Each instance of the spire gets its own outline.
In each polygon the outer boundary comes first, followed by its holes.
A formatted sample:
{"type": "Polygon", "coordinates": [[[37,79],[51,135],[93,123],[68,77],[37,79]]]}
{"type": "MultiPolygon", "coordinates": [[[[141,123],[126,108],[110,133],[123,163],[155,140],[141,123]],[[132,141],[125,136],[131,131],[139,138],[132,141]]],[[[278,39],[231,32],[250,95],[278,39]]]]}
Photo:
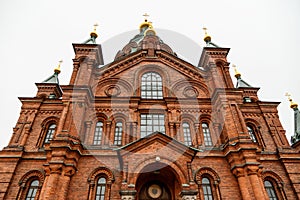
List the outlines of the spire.
{"type": "Polygon", "coordinates": [[[93,30],[90,34],[90,38],[83,43],[86,44],[96,44],[96,39],[98,36],[97,31],[96,33],[97,26],[99,26],[96,22],[94,25],[94,29],[93,30]]]}
{"type": "Polygon", "coordinates": [[[204,32],[205,36],[204,37],[204,41],[206,42],[206,46],[209,47],[215,47],[219,48],[219,46],[213,43],[211,40],[212,39],[210,35],[208,35],[207,30],[207,28],[205,27],[203,27],[204,32]]]}
{"type": "Polygon", "coordinates": [[[293,101],[290,94],[288,93],[286,93],[286,97],[287,95],[289,102],[290,100],[290,106],[294,111],[294,136],[291,137],[291,143],[294,144],[298,142],[299,140],[300,142],[300,112],[298,108],[298,104],[294,102],[293,101]]]}
{"type": "Polygon", "coordinates": [[[42,82],[43,83],[54,83],[59,84],[59,82],[58,75],[61,71],[60,67],[62,62],[64,61],[60,60],[58,65],[54,70],[54,74],[42,82]]]}
{"type": "Polygon", "coordinates": [[[235,72],[235,76],[237,79],[237,81],[236,88],[245,87],[253,87],[241,78],[241,73],[239,72],[238,71],[236,67],[237,66],[233,64],[232,66],[233,66],[235,72]]]}

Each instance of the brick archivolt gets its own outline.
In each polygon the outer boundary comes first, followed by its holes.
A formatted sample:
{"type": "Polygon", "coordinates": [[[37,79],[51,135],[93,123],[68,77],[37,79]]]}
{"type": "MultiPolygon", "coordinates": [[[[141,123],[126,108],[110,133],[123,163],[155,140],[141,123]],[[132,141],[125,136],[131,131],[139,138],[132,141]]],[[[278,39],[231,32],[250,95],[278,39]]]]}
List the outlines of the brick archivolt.
{"type": "MultiPolygon", "coordinates": [[[[181,182],[180,184],[188,183],[188,177],[186,173],[185,174],[186,169],[185,171],[182,167],[184,167],[175,161],[165,157],[161,156],[159,156],[159,161],[160,163],[165,164],[173,169],[173,171],[176,176],[178,181],[181,182]]],[[[131,166],[131,169],[133,169],[133,174],[141,174],[142,170],[147,166],[155,162],[159,162],[156,160],[157,158],[157,156],[150,156],[152,157],[147,157],[143,159],[138,161],[136,164],[131,166]]],[[[133,178],[135,179],[134,182],[136,182],[137,178],[138,177],[133,178]]]]}
{"type": "Polygon", "coordinates": [[[114,175],[111,170],[105,167],[99,167],[95,169],[90,173],[90,174],[88,178],[88,182],[91,184],[95,184],[97,177],[102,176],[100,175],[104,176],[103,175],[107,178],[107,182],[108,184],[112,184],[114,181],[115,180],[114,175]]]}
{"type": "Polygon", "coordinates": [[[24,175],[23,175],[19,182],[20,187],[21,186],[25,186],[26,183],[31,179],[35,177],[37,177],[39,180],[39,186],[42,186],[43,183],[45,178],[45,174],[44,170],[41,169],[38,169],[29,171],[24,175]]]}
{"type": "Polygon", "coordinates": [[[212,169],[208,167],[205,167],[198,169],[196,173],[195,174],[195,182],[198,182],[196,183],[201,184],[202,180],[202,178],[206,175],[207,175],[212,178],[215,184],[221,183],[220,182],[220,178],[216,172],[212,169]]]}

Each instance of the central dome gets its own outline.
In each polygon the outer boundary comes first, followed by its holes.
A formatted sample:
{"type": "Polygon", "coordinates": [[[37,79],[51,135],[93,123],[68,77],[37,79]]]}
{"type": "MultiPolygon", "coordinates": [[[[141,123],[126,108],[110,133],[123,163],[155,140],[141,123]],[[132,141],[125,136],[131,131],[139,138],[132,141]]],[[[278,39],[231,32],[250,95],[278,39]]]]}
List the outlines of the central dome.
{"type": "Polygon", "coordinates": [[[140,33],[134,36],[124,48],[117,53],[114,60],[118,60],[130,54],[142,49],[151,49],[162,50],[174,55],[177,56],[175,52],[157,36],[155,31],[153,28],[152,23],[145,20],[140,26],[140,33]]]}

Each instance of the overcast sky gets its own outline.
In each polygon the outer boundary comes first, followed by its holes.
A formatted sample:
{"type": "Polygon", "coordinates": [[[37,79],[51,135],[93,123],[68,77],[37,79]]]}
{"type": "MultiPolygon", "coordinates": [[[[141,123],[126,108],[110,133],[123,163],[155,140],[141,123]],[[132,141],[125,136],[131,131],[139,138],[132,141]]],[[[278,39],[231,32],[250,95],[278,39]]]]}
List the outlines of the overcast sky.
{"type": "MultiPolygon", "coordinates": [[[[133,36],[138,33],[139,24],[144,20],[142,15],[146,12],[150,14],[149,20],[153,22],[154,28],[173,31],[183,35],[202,47],[204,46],[202,26],[206,26],[213,41],[220,46],[231,48],[228,58],[229,63],[237,65],[243,79],[253,86],[260,87],[259,96],[260,100],[281,102],[278,108],[280,118],[289,141],[294,129],[293,113],[289,106],[285,93],[290,92],[294,100],[300,104],[300,61],[300,0],[211,0],[207,1],[197,0],[182,1],[166,0],[133,0],[121,1],[111,0],[107,1],[97,0],[93,1],[49,0],[0,0],[0,49],[1,71],[0,85],[1,89],[0,120],[0,149],[7,145],[19,115],[21,104],[17,97],[34,97],[37,90],[34,83],[41,82],[51,75],[59,60],[63,58],[62,71],[59,77],[61,84],[68,84],[72,70],[72,59],[74,55],[72,43],[80,43],[88,39],[94,23],[99,22],[97,43],[105,44],[110,38],[132,30],[133,36]]],[[[103,49],[105,63],[110,63],[116,52],[124,46],[131,38],[125,38],[124,43],[117,44],[115,53],[109,55],[104,54],[111,51],[103,49]]],[[[190,54],[175,48],[180,41],[175,40],[167,43],[179,54],[190,54]]],[[[185,57],[194,57],[190,59],[199,60],[200,54],[195,57],[191,51],[191,55],[181,55],[185,57]]],[[[164,41],[170,39],[161,37],[164,41]]]]}

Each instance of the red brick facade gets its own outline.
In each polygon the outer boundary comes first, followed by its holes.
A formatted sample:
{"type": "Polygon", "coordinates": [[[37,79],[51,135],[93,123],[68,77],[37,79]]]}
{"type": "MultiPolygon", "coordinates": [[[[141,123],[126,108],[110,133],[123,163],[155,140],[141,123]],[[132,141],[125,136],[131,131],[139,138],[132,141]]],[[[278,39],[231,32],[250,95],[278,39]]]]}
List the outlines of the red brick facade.
{"type": "Polygon", "coordinates": [[[107,199],[139,199],[195,199],[199,200],[208,199],[220,200],[239,199],[267,199],[273,195],[278,199],[300,199],[300,146],[291,147],[288,142],[278,116],[277,107],[279,103],[261,101],[257,95],[258,88],[250,87],[235,88],[229,73],[229,64],[227,60],[228,48],[204,47],[198,68],[179,58],[168,45],[164,44],[146,24],[141,27],[140,42],[132,41],[118,53],[114,62],[103,66],[101,46],[96,44],[73,44],[75,54],[73,70],[69,85],[46,82],[37,84],[38,91],[35,97],[19,98],[22,103],[21,113],[8,146],[0,152],[0,198],[9,200],[22,199],[75,199],[82,200],[107,199]]]}

